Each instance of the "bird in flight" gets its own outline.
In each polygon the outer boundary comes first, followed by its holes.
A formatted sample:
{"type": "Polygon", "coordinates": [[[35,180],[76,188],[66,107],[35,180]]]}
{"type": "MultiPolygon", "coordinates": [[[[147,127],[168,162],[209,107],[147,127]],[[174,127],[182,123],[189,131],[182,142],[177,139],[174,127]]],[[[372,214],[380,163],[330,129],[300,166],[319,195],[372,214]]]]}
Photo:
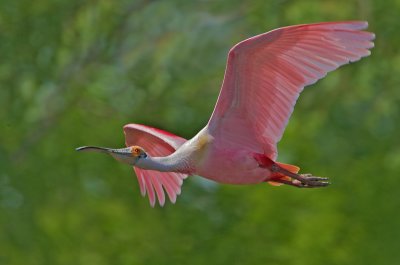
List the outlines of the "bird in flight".
{"type": "Polygon", "coordinates": [[[78,147],[77,151],[92,151],[110,154],[117,160],[134,167],[142,196],[148,195],[151,206],[155,205],[157,198],[160,205],[164,205],[167,195],[173,204],[180,193],[183,180],[190,175],[198,175],[220,183],[239,184],[254,184],[267,182],[273,185],[288,185],[304,188],[326,187],[329,179],[308,174],[299,174],[299,167],[277,162],[277,144],[281,138],[297,99],[305,86],[311,85],[331,71],[343,65],[369,55],[373,44],[374,34],[363,30],[369,25],[365,21],[345,21],[297,25],[279,28],[247,39],[237,44],[229,51],[224,79],[216,105],[210,119],[204,128],[189,141],[183,138],[162,130],[139,124],[126,124],[124,130],[127,147],[118,149],[89,146],[78,147]]]}

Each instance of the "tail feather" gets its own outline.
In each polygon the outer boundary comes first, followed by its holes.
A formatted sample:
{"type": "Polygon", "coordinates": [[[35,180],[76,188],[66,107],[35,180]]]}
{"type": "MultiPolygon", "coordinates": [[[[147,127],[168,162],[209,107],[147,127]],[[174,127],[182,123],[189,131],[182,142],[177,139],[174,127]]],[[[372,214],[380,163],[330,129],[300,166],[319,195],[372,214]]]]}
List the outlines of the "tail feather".
{"type": "Polygon", "coordinates": [[[300,167],[294,165],[281,163],[280,162],[276,162],[276,164],[277,164],[281,167],[289,171],[294,173],[298,173],[300,169],[300,167]]]}

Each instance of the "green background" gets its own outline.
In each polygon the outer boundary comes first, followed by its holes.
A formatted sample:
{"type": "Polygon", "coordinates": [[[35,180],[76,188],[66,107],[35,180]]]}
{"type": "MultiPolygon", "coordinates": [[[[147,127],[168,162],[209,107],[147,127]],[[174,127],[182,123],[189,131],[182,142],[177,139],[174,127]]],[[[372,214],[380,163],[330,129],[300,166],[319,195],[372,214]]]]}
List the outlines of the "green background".
{"type": "Polygon", "coordinates": [[[0,2],[0,264],[83,264],[87,265],[118,264],[337,264],[390,265],[400,263],[400,198],[398,189],[400,162],[400,89],[400,0],[316,1],[285,0],[265,1],[203,1],[19,0],[0,2]],[[132,169],[104,155],[75,153],[75,147],[86,145],[121,147],[125,144],[121,126],[130,122],[147,124],[189,138],[206,124],[215,103],[223,76],[227,52],[237,41],[281,26],[311,22],[366,19],[377,36],[371,57],[343,67],[303,92],[279,147],[279,161],[302,166],[302,171],[330,177],[333,183],[329,188],[306,190],[264,184],[249,186],[219,185],[194,176],[185,181],[182,192],[175,205],[151,208],[146,197],[142,198],[132,169]]]}

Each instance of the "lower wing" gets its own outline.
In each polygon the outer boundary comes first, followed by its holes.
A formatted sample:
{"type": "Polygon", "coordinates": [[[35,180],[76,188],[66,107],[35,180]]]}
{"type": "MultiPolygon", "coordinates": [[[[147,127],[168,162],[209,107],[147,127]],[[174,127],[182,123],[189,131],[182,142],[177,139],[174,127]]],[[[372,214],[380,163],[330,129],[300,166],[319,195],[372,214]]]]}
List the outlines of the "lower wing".
{"type": "MultiPolygon", "coordinates": [[[[167,156],[174,152],[178,148],[187,141],[185,139],[162,130],[139,124],[128,124],[124,126],[125,139],[127,146],[137,145],[142,147],[152,156],[167,156]]],[[[165,202],[165,190],[171,202],[175,203],[177,195],[179,195],[181,191],[181,186],[187,175],[173,172],[161,172],[150,170],[145,170],[137,167],[133,167],[137,176],[142,196],[148,195],[151,206],[154,206],[157,198],[160,205],[163,206],[165,202]]]]}

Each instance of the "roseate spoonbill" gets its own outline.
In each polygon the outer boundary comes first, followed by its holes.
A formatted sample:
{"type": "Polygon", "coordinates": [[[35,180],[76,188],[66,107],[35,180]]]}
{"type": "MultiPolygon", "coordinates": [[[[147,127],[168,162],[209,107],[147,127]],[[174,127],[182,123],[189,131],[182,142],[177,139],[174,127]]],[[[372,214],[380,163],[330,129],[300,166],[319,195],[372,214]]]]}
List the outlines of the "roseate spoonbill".
{"type": "Polygon", "coordinates": [[[237,44],[229,51],[225,75],[216,106],[208,123],[199,133],[189,140],[159,129],[137,124],[124,125],[126,148],[116,149],[88,146],[77,148],[78,151],[95,151],[109,154],[119,161],[133,166],[137,176],[142,196],[148,194],[151,206],[155,205],[157,195],[160,206],[165,204],[165,192],[173,203],[181,191],[183,179],[194,174],[222,183],[241,184],[252,184],[268,182],[274,185],[285,184],[303,188],[324,187],[328,185],[327,178],[317,177],[310,174],[298,174],[299,170],[297,166],[276,162],[277,154],[277,143],[281,138],[297,99],[304,87],[313,83],[322,78],[329,72],[343,65],[369,55],[373,45],[374,33],[363,31],[368,24],[362,21],[350,21],[346,22],[330,22],[283,27],[245,40],[237,44]]]}

